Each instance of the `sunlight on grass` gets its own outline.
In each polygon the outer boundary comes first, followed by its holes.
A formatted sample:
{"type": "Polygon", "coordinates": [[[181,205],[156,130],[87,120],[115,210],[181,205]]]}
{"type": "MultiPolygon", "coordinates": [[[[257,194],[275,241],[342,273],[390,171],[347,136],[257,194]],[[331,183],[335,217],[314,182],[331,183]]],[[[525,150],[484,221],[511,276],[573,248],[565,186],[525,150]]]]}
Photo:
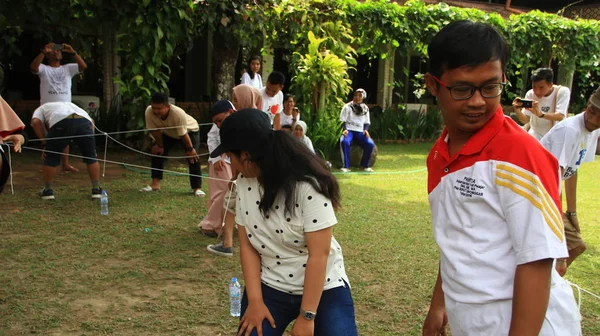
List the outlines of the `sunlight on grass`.
{"type": "MultiPolygon", "coordinates": [[[[84,175],[59,176],[55,189],[57,201],[43,202],[34,197],[42,184],[37,173],[26,178],[16,175],[16,195],[2,194],[0,228],[3,236],[0,245],[0,335],[14,335],[27,333],[50,334],[189,335],[232,335],[236,329],[237,320],[228,316],[227,285],[231,276],[242,277],[236,244],[234,259],[209,255],[205,246],[215,241],[198,234],[196,226],[206,212],[206,199],[192,196],[187,177],[166,175],[161,192],[141,193],[137,189],[149,183],[150,176],[115,166],[103,183],[110,196],[110,216],[100,216],[98,203],[89,199],[89,185],[84,175]]],[[[343,193],[343,207],[339,212],[335,235],[342,246],[355,301],[358,327],[361,335],[420,335],[420,327],[427,311],[437,268],[438,249],[433,239],[426,187],[425,159],[431,144],[380,145],[375,174],[337,174],[343,193]]],[[[597,181],[600,171],[600,161],[581,167],[579,179],[578,212],[588,249],[569,271],[566,278],[595,293],[600,293],[600,192],[597,181]]],[[[600,301],[583,294],[584,335],[600,335],[600,301]]],[[[37,156],[25,154],[14,164],[17,171],[38,169],[37,156]]],[[[184,162],[171,162],[167,169],[186,172],[184,162]]]]}

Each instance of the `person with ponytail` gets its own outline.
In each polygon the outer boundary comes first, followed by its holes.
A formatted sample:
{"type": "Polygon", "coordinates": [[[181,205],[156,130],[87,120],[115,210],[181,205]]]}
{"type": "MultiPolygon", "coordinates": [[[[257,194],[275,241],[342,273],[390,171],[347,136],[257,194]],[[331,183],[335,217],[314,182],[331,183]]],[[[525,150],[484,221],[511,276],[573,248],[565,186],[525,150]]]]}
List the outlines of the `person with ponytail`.
{"type": "Polygon", "coordinates": [[[263,89],[263,84],[261,75],[259,73],[261,66],[262,60],[260,56],[256,55],[250,58],[248,62],[247,71],[242,75],[241,80],[241,84],[246,84],[254,87],[259,90],[263,89]]]}
{"type": "Polygon", "coordinates": [[[240,173],[237,180],[237,194],[236,221],[238,227],[241,261],[245,284],[238,335],[282,335],[289,323],[295,320],[291,331],[292,335],[357,335],[354,307],[348,278],[345,271],[341,247],[332,235],[332,228],[337,222],[334,210],[340,208],[341,200],[339,185],[323,160],[317,157],[301,142],[286,131],[273,131],[269,117],[258,109],[242,109],[225,119],[220,130],[221,143],[211,154],[211,158],[225,153],[230,157],[232,165],[240,173]]]}

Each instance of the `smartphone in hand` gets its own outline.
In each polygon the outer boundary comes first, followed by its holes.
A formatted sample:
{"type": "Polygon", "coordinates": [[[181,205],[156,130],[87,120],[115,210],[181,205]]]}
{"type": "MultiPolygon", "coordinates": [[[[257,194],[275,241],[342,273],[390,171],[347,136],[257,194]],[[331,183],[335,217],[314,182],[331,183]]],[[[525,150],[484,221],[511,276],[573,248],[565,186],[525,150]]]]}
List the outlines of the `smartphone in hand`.
{"type": "Polygon", "coordinates": [[[519,99],[521,98],[517,99],[517,102],[521,103],[523,108],[532,108],[533,104],[533,100],[523,99],[519,99]]]}

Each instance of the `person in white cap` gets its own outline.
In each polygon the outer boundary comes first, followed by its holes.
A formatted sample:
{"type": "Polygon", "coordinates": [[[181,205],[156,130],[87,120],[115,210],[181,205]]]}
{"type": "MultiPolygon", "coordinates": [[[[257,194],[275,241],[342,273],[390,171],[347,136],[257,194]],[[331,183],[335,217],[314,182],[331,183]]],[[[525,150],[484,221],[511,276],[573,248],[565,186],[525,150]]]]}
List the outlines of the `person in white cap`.
{"type": "Polygon", "coordinates": [[[581,236],[581,232],[577,216],[576,205],[577,171],[582,162],[593,162],[600,133],[600,87],[590,97],[585,111],[574,116],[567,118],[552,128],[541,140],[541,144],[558,159],[561,172],[561,179],[564,180],[567,207],[566,212],[562,214],[569,255],[568,259],[558,259],[556,267],[559,274],[563,275],[574,260],[586,250],[586,245],[581,236]]]}
{"type": "Polygon", "coordinates": [[[357,142],[359,146],[363,149],[363,153],[360,165],[365,172],[372,172],[373,170],[370,166],[370,159],[375,146],[368,131],[370,124],[370,119],[369,108],[364,102],[367,96],[365,89],[358,89],[354,92],[354,96],[352,101],[344,105],[341,111],[340,120],[343,124],[343,134],[340,139],[340,143],[342,154],[343,166],[340,170],[343,172],[350,172],[350,147],[353,141],[357,142]]]}

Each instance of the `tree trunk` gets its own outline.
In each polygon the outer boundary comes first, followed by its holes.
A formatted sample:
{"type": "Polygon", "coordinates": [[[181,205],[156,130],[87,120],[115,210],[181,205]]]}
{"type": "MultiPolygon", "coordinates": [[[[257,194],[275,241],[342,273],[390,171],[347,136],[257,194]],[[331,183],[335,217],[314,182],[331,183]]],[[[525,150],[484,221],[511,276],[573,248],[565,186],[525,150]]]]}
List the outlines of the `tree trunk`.
{"type": "Polygon", "coordinates": [[[217,100],[226,99],[230,99],[231,93],[235,83],[235,77],[236,73],[235,68],[239,52],[239,43],[235,42],[233,46],[230,39],[228,44],[226,39],[216,32],[214,36],[214,45],[213,54],[215,75],[214,76],[214,95],[217,100]]]}

